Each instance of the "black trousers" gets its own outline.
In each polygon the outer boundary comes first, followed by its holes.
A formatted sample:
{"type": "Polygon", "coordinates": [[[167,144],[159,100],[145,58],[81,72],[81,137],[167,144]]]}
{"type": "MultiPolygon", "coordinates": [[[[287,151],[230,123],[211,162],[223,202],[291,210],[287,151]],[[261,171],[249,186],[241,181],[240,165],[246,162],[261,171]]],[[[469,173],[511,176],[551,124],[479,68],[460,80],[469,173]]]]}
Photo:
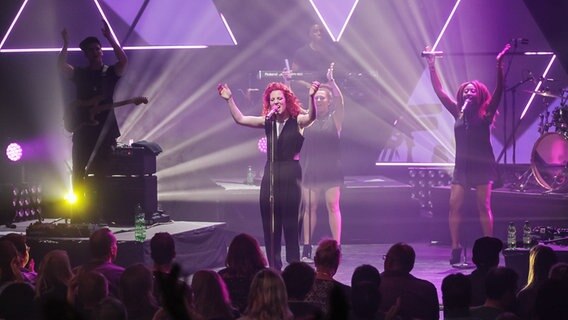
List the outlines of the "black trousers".
{"type": "Polygon", "coordinates": [[[97,148],[96,145],[98,140],[91,137],[86,137],[79,135],[73,135],[72,160],[72,176],[73,190],[75,194],[80,200],[80,204],[83,209],[81,213],[76,213],[75,217],[71,217],[74,221],[83,222],[91,222],[95,223],[101,221],[101,216],[100,207],[101,203],[98,198],[99,191],[104,185],[104,180],[107,175],[113,147],[117,145],[115,138],[108,138],[103,140],[97,148]],[[90,173],[94,174],[94,178],[88,185],[86,182],[86,176],[90,173]],[[92,154],[94,159],[89,163],[92,154]],[[88,164],[90,168],[86,168],[88,164]]]}
{"type": "Polygon", "coordinates": [[[264,236],[267,254],[270,266],[278,270],[282,269],[281,250],[281,240],[283,231],[286,248],[286,260],[288,263],[300,260],[299,247],[299,225],[298,221],[301,198],[301,178],[302,174],[299,162],[295,160],[289,161],[278,161],[274,163],[274,233],[271,229],[270,186],[270,180],[269,163],[266,164],[260,190],[260,205],[264,236]]]}

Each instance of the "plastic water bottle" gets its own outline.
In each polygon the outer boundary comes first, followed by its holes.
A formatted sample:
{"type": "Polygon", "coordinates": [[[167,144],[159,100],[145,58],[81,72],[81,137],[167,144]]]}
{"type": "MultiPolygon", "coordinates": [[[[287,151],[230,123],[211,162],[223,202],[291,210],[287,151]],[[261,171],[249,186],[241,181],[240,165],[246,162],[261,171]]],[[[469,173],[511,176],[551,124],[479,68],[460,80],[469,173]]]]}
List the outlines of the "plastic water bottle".
{"type": "Polygon", "coordinates": [[[530,248],[531,246],[532,239],[531,234],[531,228],[528,220],[524,222],[523,229],[523,244],[524,248],[530,248]]]}
{"type": "Polygon", "coordinates": [[[252,169],[252,166],[249,165],[247,171],[246,180],[246,184],[249,185],[253,185],[254,183],[254,173],[252,169]]]}
{"type": "Polygon", "coordinates": [[[142,208],[140,203],[138,203],[135,209],[135,221],[134,225],[135,241],[138,242],[144,242],[146,238],[145,218],[145,214],[142,208]]]}
{"type": "Polygon", "coordinates": [[[508,249],[516,249],[516,228],[514,224],[514,222],[510,222],[507,229],[507,245],[508,249]]]}

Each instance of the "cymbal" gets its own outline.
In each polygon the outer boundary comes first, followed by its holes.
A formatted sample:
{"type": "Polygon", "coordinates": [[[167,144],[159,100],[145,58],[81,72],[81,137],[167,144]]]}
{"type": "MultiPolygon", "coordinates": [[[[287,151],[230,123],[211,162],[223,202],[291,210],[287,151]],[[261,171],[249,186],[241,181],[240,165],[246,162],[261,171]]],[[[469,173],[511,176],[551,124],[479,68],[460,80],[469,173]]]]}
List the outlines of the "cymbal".
{"type": "Polygon", "coordinates": [[[561,96],[559,95],[544,91],[535,91],[525,90],[525,92],[534,94],[545,97],[550,98],[561,98],[561,96]]]}

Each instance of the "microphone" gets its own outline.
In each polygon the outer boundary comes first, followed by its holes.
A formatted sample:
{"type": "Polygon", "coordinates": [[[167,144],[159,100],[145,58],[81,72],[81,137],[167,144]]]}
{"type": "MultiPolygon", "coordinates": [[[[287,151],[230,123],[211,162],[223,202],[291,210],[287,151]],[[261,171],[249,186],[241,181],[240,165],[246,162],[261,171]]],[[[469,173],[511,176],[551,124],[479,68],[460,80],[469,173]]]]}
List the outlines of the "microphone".
{"type": "Polygon", "coordinates": [[[541,76],[537,78],[536,79],[536,80],[541,81],[553,82],[556,81],[555,79],[551,78],[546,78],[542,76],[541,76]]]}
{"type": "Polygon", "coordinates": [[[247,92],[257,92],[260,90],[257,88],[249,88],[248,87],[247,92]]]}
{"type": "Polygon", "coordinates": [[[546,78],[542,76],[539,76],[535,77],[532,72],[529,71],[528,73],[528,77],[527,78],[529,81],[536,82],[540,81],[545,82],[552,82],[557,81],[553,78],[546,78]]]}
{"type": "Polygon", "coordinates": [[[467,98],[464,102],[463,106],[461,108],[460,113],[462,113],[463,114],[467,107],[471,102],[471,99],[469,98],[467,98]]]}
{"type": "Polygon", "coordinates": [[[516,45],[520,43],[521,44],[525,45],[529,43],[529,40],[527,38],[517,37],[519,38],[514,38],[510,40],[510,44],[512,44],[516,45]]]}
{"type": "Polygon", "coordinates": [[[421,57],[429,57],[427,56],[441,57],[445,54],[444,53],[443,51],[422,51],[421,53],[421,57]]]}
{"type": "Polygon", "coordinates": [[[525,81],[529,81],[534,82],[538,79],[537,78],[536,79],[531,71],[528,71],[528,75],[525,81]]]}
{"type": "Polygon", "coordinates": [[[278,107],[277,105],[275,106],[267,113],[266,118],[272,118],[272,116],[278,111],[278,107]]]}

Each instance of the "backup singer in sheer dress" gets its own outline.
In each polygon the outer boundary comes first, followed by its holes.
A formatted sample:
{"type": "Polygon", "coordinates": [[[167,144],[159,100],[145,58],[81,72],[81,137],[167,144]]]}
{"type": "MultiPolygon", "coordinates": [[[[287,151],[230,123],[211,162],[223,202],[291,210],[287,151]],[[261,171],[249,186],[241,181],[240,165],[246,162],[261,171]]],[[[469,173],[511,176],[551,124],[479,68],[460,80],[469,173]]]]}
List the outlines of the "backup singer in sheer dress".
{"type": "Polygon", "coordinates": [[[328,214],[331,233],[334,240],[341,244],[341,229],[342,223],[340,208],[340,192],[344,177],[341,163],[340,140],[340,134],[345,113],[343,96],[334,78],[334,63],[330,63],[327,73],[327,83],[321,85],[315,95],[315,101],[318,112],[318,116],[312,125],[305,129],[305,143],[301,155],[301,162],[304,175],[302,181],[303,203],[303,240],[302,261],[311,261],[311,244],[316,222],[318,204],[321,198],[324,198],[328,214]]]}

